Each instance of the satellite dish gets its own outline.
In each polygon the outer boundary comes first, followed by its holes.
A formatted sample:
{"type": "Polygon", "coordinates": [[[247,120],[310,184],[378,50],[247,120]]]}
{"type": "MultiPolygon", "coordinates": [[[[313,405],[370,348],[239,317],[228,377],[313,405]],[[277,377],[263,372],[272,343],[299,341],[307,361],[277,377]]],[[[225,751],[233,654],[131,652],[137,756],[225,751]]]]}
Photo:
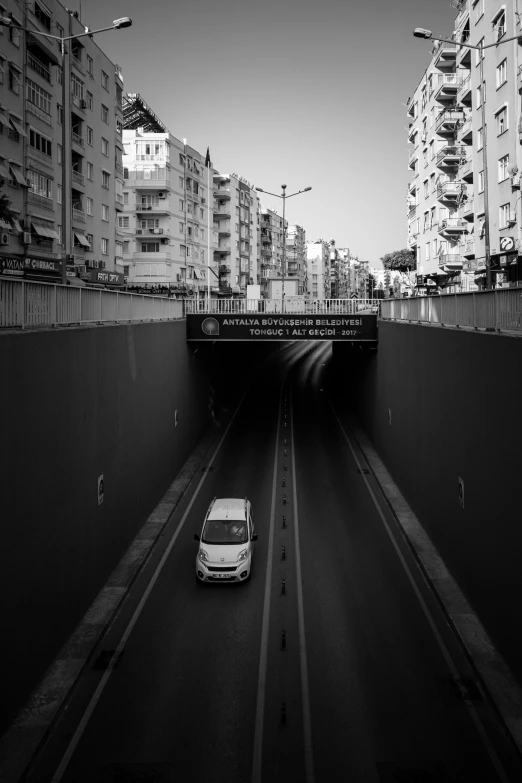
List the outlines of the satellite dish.
{"type": "Polygon", "coordinates": [[[518,167],[516,163],[514,163],[508,166],[508,172],[510,176],[511,176],[515,175],[518,171],[518,167]]]}

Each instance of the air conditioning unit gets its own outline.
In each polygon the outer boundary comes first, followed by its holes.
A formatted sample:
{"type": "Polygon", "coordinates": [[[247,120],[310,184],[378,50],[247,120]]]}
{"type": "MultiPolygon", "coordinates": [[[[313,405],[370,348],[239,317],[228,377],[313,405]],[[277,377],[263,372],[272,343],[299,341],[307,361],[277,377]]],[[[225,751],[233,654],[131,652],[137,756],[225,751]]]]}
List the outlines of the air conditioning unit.
{"type": "Polygon", "coordinates": [[[201,203],[204,204],[206,203],[206,200],[203,196],[201,199],[201,203]]]}
{"type": "Polygon", "coordinates": [[[82,99],[80,102],[80,104],[82,109],[86,109],[88,104],[86,100],[82,99]]]}
{"type": "Polygon", "coordinates": [[[76,271],[78,275],[85,274],[86,270],[86,265],[84,264],[80,265],[75,265],[75,271],[76,271]]]}
{"type": "Polygon", "coordinates": [[[177,281],[181,281],[182,279],[182,275],[179,273],[176,274],[176,279],[177,281]]]}
{"type": "Polygon", "coordinates": [[[7,233],[2,233],[0,236],[0,243],[3,245],[8,245],[10,242],[10,235],[7,233]]]}
{"type": "Polygon", "coordinates": [[[100,261],[99,264],[100,268],[104,269],[105,267],[106,269],[106,262],[104,261],[100,261]]]}
{"type": "Polygon", "coordinates": [[[23,244],[30,244],[31,242],[31,233],[29,232],[22,232],[23,236],[22,241],[23,244]]]}
{"type": "Polygon", "coordinates": [[[138,229],[136,233],[140,235],[141,234],[144,232],[140,229],[138,229]]]}
{"type": "Polygon", "coordinates": [[[161,199],[165,199],[166,197],[164,192],[162,191],[161,190],[158,194],[158,198],[161,199]]]}
{"type": "Polygon", "coordinates": [[[516,216],[516,212],[512,211],[513,212],[510,212],[507,218],[507,222],[509,226],[510,225],[516,224],[517,220],[516,216]]]}
{"type": "Polygon", "coordinates": [[[163,234],[163,230],[164,231],[162,228],[158,228],[156,231],[157,234],[163,234]]]}
{"type": "Polygon", "coordinates": [[[28,176],[26,179],[26,183],[28,187],[31,187],[32,183],[31,179],[28,176]]]}
{"type": "Polygon", "coordinates": [[[512,188],[515,188],[520,189],[520,174],[516,174],[511,177],[511,184],[512,188]]]}

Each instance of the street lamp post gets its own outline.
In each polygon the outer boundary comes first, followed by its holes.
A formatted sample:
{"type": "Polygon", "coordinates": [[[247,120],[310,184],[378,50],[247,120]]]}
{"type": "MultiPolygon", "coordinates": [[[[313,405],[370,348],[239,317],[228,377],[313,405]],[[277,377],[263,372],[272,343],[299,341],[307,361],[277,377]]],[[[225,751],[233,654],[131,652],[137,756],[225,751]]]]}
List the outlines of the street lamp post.
{"type": "Polygon", "coordinates": [[[62,284],[66,284],[66,273],[67,259],[70,254],[71,246],[71,222],[72,216],[71,195],[69,185],[70,178],[69,163],[71,156],[71,135],[68,131],[69,125],[69,106],[70,90],[68,89],[69,79],[68,57],[70,56],[69,49],[65,47],[65,42],[74,39],[87,36],[91,37],[95,34],[108,30],[123,29],[132,25],[132,21],[128,16],[114,20],[111,26],[95,30],[85,27],[85,32],[74,35],[60,36],[45,33],[13,24],[11,17],[0,16],[0,26],[10,27],[39,36],[59,41],[62,60],[62,171],[62,235],[61,239],[62,249],[62,259],[61,280],[62,284]]]}
{"type": "Polygon", "coordinates": [[[287,185],[281,185],[282,191],[281,195],[272,193],[256,186],[256,191],[263,192],[283,200],[283,241],[282,264],[282,312],[285,312],[284,293],[285,272],[286,250],[286,238],[285,215],[285,205],[287,199],[294,196],[312,190],[311,186],[289,195],[286,194],[286,189],[287,185]]]}
{"type": "Polygon", "coordinates": [[[422,28],[416,28],[413,32],[413,36],[427,40],[435,40],[448,43],[459,43],[459,45],[469,49],[474,49],[479,51],[480,64],[480,75],[481,115],[483,138],[484,203],[485,219],[484,223],[485,243],[486,287],[486,289],[492,289],[492,281],[490,249],[489,212],[488,181],[487,146],[487,135],[485,105],[484,74],[484,54],[483,50],[487,48],[497,47],[498,45],[520,39],[519,35],[506,38],[492,44],[476,46],[466,43],[462,43],[451,40],[433,37],[432,31],[422,28]]]}

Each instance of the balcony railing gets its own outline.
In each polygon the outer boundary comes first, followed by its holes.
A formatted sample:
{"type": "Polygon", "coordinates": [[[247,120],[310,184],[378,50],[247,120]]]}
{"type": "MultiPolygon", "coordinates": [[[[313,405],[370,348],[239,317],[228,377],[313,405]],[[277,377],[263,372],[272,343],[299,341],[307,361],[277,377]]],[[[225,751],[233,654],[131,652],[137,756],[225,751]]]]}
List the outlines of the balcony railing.
{"type": "Polygon", "coordinates": [[[437,186],[437,198],[447,198],[458,197],[462,191],[463,187],[463,183],[459,181],[447,181],[442,183],[437,186]]]}
{"type": "Polygon", "coordinates": [[[446,126],[449,126],[446,132],[450,132],[456,125],[460,121],[464,119],[464,112],[457,110],[442,110],[437,116],[435,124],[435,131],[438,132],[446,126]]]}
{"type": "Polygon", "coordinates": [[[27,65],[40,76],[50,84],[51,84],[51,71],[39,60],[32,54],[29,51],[27,54],[27,65]]]}
{"type": "Polygon", "coordinates": [[[85,223],[86,221],[86,212],[80,209],[74,208],[74,206],[72,210],[73,216],[73,220],[77,220],[76,221],[85,223]]]}
{"type": "Polygon", "coordinates": [[[72,177],[73,181],[80,185],[84,186],[85,182],[85,180],[84,175],[77,171],[73,169],[72,172],[72,177]]]}
{"type": "Polygon", "coordinates": [[[462,268],[463,262],[460,254],[445,254],[438,257],[438,266],[443,267],[445,266],[452,270],[457,270],[462,268]]]}
{"type": "Polygon", "coordinates": [[[448,165],[460,163],[463,158],[466,159],[466,147],[462,146],[446,146],[438,152],[436,161],[437,165],[443,162],[447,163],[448,165]]]}
{"type": "Polygon", "coordinates": [[[461,218],[444,218],[439,222],[439,226],[438,228],[439,232],[467,233],[468,229],[468,222],[461,218]]]}
{"type": "Polygon", "coordinates": [[[435,74],[432,81],[432,85],[434,89],[434,94],[436,99],[440,97],[446,98],[453,97],[462,83],[462,77],[454,73],[450,73],[446,74],[435,74]]]}
{"type": "Polygon", "coordinates": [[[86,146],[85,145],[85,141],[83,137],[79,134],[72,131],[71,134],[72,141],[82,147],[86,146]]]}

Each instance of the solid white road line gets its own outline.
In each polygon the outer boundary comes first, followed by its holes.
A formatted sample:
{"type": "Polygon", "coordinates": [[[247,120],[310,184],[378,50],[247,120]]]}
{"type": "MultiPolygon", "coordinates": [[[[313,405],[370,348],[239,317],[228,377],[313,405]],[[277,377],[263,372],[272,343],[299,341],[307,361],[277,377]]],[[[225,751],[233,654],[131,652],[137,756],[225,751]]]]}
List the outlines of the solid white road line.
{"type": "Polygon", "coordinates": [[[296,472],[295,461],[295,454],[293,430],[293,415],[292,398],[290,397],[291,446],[292,458],[293,498],[293,512],[296,570],[298,617],[300,661],[303,719],[303,734],[305,761],[305,777],[306,783],[314,783],[314,768],[311,720],[308,672],[304,616],[299,534],[296,472]]]}
{"type": "MultiPolygon", "coordinates": [[[[362,467],[355,450],[330,400],[329,401],[333,414],[348,445],[358,469],[371,497],[387,533],[412,587],[453,678],[459,680],[459,672],[447,647],[432,617],[406,561],[396,541],[366,476],[363,472],[362,467]]],[[[468,699],[464,699],[465,704],[486,749],[499,778],[502,783],[509,783],[509,779],[474,706],[468,699]]]]}
{"type": "Polygon", "coordinates": [[[51,783],[60,783],[70,761],[94,711],[112,672],[111,662],[120,656],[129,637],[162,570],[168,558],[186,519],[211,467],[246,396],[246,391],[236,409],[213,455],[208,464],[208,468],[201,478],[193,495],[148,585],[116,649],[113,657],[102,677],[93,695],[53,776],[51,783]]]}
{"type": "Polygon", "coordinates": [[[252,783],[262,783],[262,752],[265,697],[267,673],[267,655],[269,628],[272,571],[273,563],[273,549],[275,518],[275,508],[279,439],[282,405],[283,383],[280,392],[278,418],[275,443],[274,463],[270,520],[268,547],[262,625],[256,710],[253,752],[252,783]]]}

